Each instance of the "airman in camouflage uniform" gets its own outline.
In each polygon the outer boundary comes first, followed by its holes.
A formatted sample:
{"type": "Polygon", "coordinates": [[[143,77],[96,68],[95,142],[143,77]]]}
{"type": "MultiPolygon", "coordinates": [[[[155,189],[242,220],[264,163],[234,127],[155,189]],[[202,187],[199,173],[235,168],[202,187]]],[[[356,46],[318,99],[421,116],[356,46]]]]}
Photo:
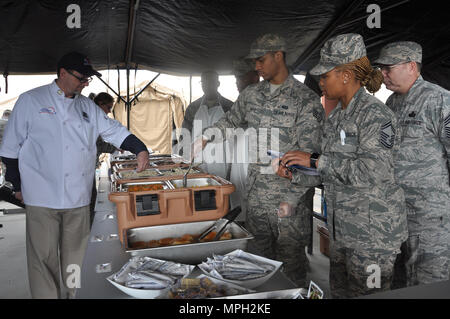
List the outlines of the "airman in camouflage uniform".
{"type": "MultiPolygon", "coordinates": [[[[259,129],[267,129],[267,149],[272,145],[270,130],[274,128],[279,130],[279,152],[285,152],[300,148],[316,152],[320,144],[321,129],[324,118],[324,112],[318,96],[311,90],[293,77],[287,69],[283,52],[286,52],[286,44],[284,39],[277,35],[267,34],[256,39],[247,58],[256,60],[256,70],[264,78],[262,82],[249,86],[241,93],[229,112],[213,126],[220,129],[224,137],[228,128],[248,127],[259,132],[258,141],[266,139],[259,129]]],[[[308,264],[305,249],[311,230],[309,224],[309,220],[312,209],[312,199],[314,192],[312,188],[294,184],[271,173],[270,157],[258,159],[249,164],[245,197],[248,203],[246,221],[246,227],[256,238],[249,243],[249,251],[271,258],[282,261],[284,273],[299,286],[305,287],[308,264]],[[278,217],[277,211],[283,201],[293,207],[291,216],[278,217]],[[270,170],[268,174],[261,172],[270,170]]],[[[249,142],[249,155],[258,154],[258,145],[249,142]]],[[[211,138],[205,130],[205,137],[211,138]]]]}
{"type": "MultiPolygon", "coordinates": [[[[324,125],[320,155],[314,154],[318,161],[311,163],[311,154],[300,151],[294,157],[289,154],[282,158],[282,165],[297,164],[309,167],[316,166],[324,187],[330,233],[330,288],[333,298],[348,298],[382,291],[390,289],[395,258],[399,252],[401,244],[407,236],[403,190],[394,182],[393,151],[397,122],[394,113],[380,101],[365,91],[362,83],[379,83],[372,86],[366,85],[370,91],[379,90],[382,80],[380,73],[376,81],[375,72],[367,58],[363,38],[357,34],[342,34],[328,40],[322,49],[320,63],[309,72],[313,75],[321,75],[320,84],[327,98],[339,99],[339,104],[329,115],[324,125]],[[373,270],[371,265],[378,266],[380,271],[380,287],[369,284],[373,270]],[[358,66],[365,65],[363,75],[357,75],[352,63],[358,66]]],[[[303,185],[311,185],[311,177],[294,171],[291,182],[303,185]]]]}
{"type": "Polygon", "coordinates": [[[414,42],[401,41],[389,44],[382,48],[379,58],[375,62],[381,65],[386,87],[394,92],[385,103],[396,113],[400,126],[398,133],[401,137],[399,147],[395,154],[395,171],[397,181],[405,193],[409,235],[408,239],[402,247],[402,253],[397,260],[395,277],[397,287],[426,284],[449,279],[450,259],[450,195],[449,172],[450,136],[450,92],[437,85],[425,81],[420,74],[422,58],[422,47],[414,42]]]}

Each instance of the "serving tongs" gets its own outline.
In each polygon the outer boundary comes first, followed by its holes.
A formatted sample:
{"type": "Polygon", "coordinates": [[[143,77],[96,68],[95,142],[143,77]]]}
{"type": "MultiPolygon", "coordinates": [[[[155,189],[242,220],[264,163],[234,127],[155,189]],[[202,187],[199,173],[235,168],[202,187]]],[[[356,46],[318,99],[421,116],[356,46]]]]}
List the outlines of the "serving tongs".
{"type": "Polygon", "coordinates": [[[200,241],[213,231],[216,230],[217,233],[213,240],[214,241],[218,240],[221,237],[225,230],[227,225],[235,220],[235,219],[241,212],[241,208],[242,207],[238,206],[226,214],[226,215],[219,219],[199,236],[198,241],[200,241]]]}
{"type": "Polygon", "coordinates": [[[191,161],[188,169],[184,175],[183,176],[183,187],[186,188],[187,186],[187,176],[191,169],[193,165],[194,161],[194,156],[191,161]]]}

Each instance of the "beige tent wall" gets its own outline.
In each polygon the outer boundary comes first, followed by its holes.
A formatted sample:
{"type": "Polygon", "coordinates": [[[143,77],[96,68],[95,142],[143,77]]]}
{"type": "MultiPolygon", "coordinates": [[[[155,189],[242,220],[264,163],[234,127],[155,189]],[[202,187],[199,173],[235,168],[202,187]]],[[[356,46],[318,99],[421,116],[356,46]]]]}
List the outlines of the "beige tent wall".
{"type": "MultiPolygon", "coordinates": [[[[164,154],[170,154],[172,151],[171,141],[173,128],[177,128],[177,138],[183,122],[185,108],[187,107],[185,102],[181,95],[176,92],[162,86],[156,84],[152,84],[139,96],[136,103],[132,102],[130,117],[130,131],[140,139],[150,148],[154,151],[164,154]]],[[[124,103],[121,101],[115,104],[113,111],[114,117],[125,126],[127,126],[127,116],[124,103]]],[[[121,94],[126,97],[123,91],[121,94]]],[[[146,84],[141,84],[140,88],[146,84]]],[[[130,95],[130,99],[135,95],[130,95]]]]}

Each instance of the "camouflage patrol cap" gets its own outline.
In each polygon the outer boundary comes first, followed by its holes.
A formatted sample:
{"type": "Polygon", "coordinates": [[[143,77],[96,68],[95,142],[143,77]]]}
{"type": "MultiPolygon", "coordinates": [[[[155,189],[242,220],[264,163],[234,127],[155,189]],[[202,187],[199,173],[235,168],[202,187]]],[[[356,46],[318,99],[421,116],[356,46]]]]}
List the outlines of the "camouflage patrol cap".
{"type": "Polygon", "coordinates": [[[270,52],[281,51],[286,52],[287,45],[285,39],[279,35],[275,34],[266,34],[259,37],[251,44],[250,53],[244,59],[255,59],[265,55],[266,53],[270,52]]]}
{"type": "Polygon", "coordinates": [[[361,58],[367,55],[365,45],[361,35],[353,33],[345,34],[338,35],[326,41],[320,52],[320,62],[308,72],[313,75],[320,75],[328,72],[335,68],[336,66],[345,64],[361,58]]]}
{"type": "Polygon", "coordinates": [[[236,76],[242,76],[246,74],[251,71],[255,71],[255,65],[251,60],[241,59],[237,59],[233,61],[232,70],[233,74],[236,76]]]}
{"type": "Polygon", "coordinates": [[[407,41],[401,41],[399,42],[395,42],[388,44],[381,49],[379,57],[374,62],[374,64],[389,65],[397,64],[397,63],[410,61],[422,63],[422,49],[421,45],[415,42],[407,41]]]}

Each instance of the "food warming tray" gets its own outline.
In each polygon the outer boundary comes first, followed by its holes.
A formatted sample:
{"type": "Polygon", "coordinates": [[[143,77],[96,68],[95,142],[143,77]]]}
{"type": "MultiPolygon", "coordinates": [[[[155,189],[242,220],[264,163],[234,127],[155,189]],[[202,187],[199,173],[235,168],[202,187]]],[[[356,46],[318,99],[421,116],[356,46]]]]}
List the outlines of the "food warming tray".
{"type": "Polygon", "coordinates": [[[112,191],[109,195],[109,200],[116,204],[119,238],[123,243],[123,230],[127,229],[150,226],[174,224],[212,220],[216,220],[224,216],[229,211],[229,195],[236,189],[233,184],[217,176],[204,174],[188,174],[187,187],[183,188],[181,176],[163,176],[132,180],[118,180],[112,182],[112,191]],[[141,188],[130,190],[130,187],[135,185],[152,186],[160,185],[159,189],[153,188],[141,188]]]}
{"type": "Polygon", "coordinates": [[[214,224],[216,221],[202,221],[197,222],[155,226],[135,228],[126,230],[124,237],[124,246],[127,252],[134,256],[144,256],[190,264],[198,264],[215,254],[223,255],[238,249],[246,250],[248,241],[254,237],[244,228],[235,222],[231,222],[227,227],[227,231],[231,231],[232,239],[219,241],[205,242],[152,248],[136,249],[131,248],[132,243],[139,242],[147,242],[151,240],[157,240],[170,237],[179,237],[188,234],[195,235],[200,234],[214,224]]]}

